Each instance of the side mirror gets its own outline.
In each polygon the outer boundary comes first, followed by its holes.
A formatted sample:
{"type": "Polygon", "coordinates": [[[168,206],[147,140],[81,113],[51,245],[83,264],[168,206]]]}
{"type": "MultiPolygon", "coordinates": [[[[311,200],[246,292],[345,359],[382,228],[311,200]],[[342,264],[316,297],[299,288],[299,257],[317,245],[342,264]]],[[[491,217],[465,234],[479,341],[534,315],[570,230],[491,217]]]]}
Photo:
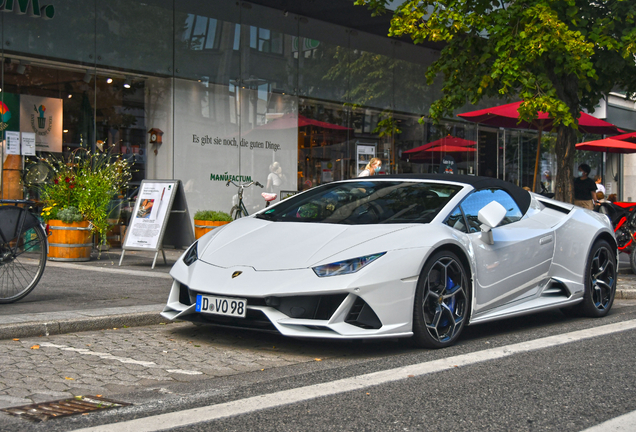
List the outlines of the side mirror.
{"type": "Polygon", "coordinates": [[[507,211],[501,204],[495,201],[492,201],[481,209],[478,214],[478,219],[482,224],[480,227],[482,231],[481,240],[488,244],[494,244],[491,230],[499,225],[506,215],[507,211]]]}

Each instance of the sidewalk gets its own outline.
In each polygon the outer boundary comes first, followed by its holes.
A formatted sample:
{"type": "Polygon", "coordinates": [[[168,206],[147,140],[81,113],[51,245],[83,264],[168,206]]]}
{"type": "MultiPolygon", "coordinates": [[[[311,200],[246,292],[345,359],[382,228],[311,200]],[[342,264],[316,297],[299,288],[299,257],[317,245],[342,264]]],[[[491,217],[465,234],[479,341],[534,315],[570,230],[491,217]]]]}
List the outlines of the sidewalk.
{"type": "Polygon", "coordinates": [[[56,334],[118,327],[156,324],[167,321],[158,314],[165,305],[172,282],[168,271],[185,250],[166,250],[167,266],[160,253],[155,268],[151,269],[154,252],[136,251],[126,251],[122,266],[118,266],[121,253],[119,248],[102,253],[99,261],[95,252],[92,260],[88,262],[60,262],[48,261],[42,278],[34,290],[22,300],[11,304],[0,304],[0,339],[56,334]]]}
{"type": "MultiPolygon", "coordinates": [[[[114,328],[158,324],[168,321],[159,315],[166,302],[172,282],[169,272],[172,266],[184,251],[166,249],[167,266],[159,254],[155,269],[151,269],[154,252],[127,251],[121,267],[118,266],[121,250],[115,249],[102,254],[100,259],[82,263],[48,262],[43,276],[37,288],[21,301],[11,304],[0,304],[0,339],[18,338],[114,328]]],[[[616,299],[636,299],[636,275],[632,274],[627,261],[621,256],[620,269],[616,299]]]]}

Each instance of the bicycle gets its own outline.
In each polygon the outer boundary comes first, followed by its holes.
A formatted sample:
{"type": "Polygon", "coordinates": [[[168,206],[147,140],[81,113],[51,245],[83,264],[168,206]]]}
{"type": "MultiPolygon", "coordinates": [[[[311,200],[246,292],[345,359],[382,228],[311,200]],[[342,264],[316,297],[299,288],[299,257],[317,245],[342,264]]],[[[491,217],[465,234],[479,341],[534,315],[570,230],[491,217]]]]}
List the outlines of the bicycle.
{"type": "MultiPolygon", "coordinates": [[[[238,201],[236,205],[234,205],[230,211],[230,214],[233,220],[235,220],[244,216],[246,217],[250,215],[249,214],[243,202],[243,194],[245,189],[253,185],[263,188],[264,186],[257,181],[252,181],[248,183],[238,184],[231,180],[227,180],[226,187],[228,187],[231,183],[239,188],[238,193],[238,201]]],[[[265,193],[265,192],[261,194],[266,201],[266,207],[268,207],[271,201],[275,200],[278,194],[265,193]]]]}
{"type": "Polygon", "coordinates": [[[48,247],[47,237],[44,228],[38,218],[35,209],[36,203],[28,200],[0,200],[0,204],[13,204],[0,206],[0,304],[12,303],[22,299],[33,290],[38,283],[45,269],[48,247]]]}

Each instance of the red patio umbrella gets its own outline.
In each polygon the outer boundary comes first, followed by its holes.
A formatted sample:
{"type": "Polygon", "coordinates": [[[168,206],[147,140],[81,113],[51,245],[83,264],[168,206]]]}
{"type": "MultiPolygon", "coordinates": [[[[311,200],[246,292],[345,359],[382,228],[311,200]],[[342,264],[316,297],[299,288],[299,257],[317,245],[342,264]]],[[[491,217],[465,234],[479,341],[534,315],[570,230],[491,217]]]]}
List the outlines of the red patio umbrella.
{"type": "Polygon", "coordinates": [[[632,143],[627,141],[618,140],[614,137],[591,141],[576,144],[577,150],[592,151],[614,153],[636,153],[636,143],[632,143]]]}
{"type": "MultiPolygon", "coordinates": [[[[543,131],[550,131],[553,127],[553,120],[549,117],[548,113],[543,112],[539,112],[537,117],[534,121],[530,122],[523,121],[519,122],[519,115],[518,110],[522,101],[484,109],[458,115],[459,117],[472,122],[498,127],[513,128],[535,129],[539,131],[537,151],[534,174],[533,191],[536,191],[536,182],[541,144],[541,136],[543,131]]],[[[614,125],[582,112],[578,122],[579,130],[585,133],[604,134],[615,134],[623,131],[618,128],[614,125]]]]}
{"type": "Polygon", "coordinates": [[[281,117],[258,127],[254,130],[273,130],[290,129],[298,127],[312,126],[321,127],[326,129],[339,130],[348,130],[351,128],[317,120],[311,119],[301,115],[295,115],[292,113],[288,113],[281,117]]]}
{"type": "Polygon", "coordinates": [[[456,145],[442,145],[436,147],[430,148],[424,151],[426,153],[431,153],[435,152],[442,153],[465,152],[474,152],[477,150],[473,147],[462,146],[456,145]]]}
{"type": "Polygon", "coordinates": [[[434,157],[439,156],[443,154],[464,153],[476,152],[476,149],[473,147],[457,145],[441,145],[435,147],[429,148],[410,155],[405,155],[409,157],[407,159],[403,152],[402,158],[408,160],[412,162],[421,163],[428,162],[432,161],[434,157]]]}
{"type": "Polygon", "coordinates": [[[636,143],[636,132],[631,132],[633,133],[628,133],[611,137],[613,139],[617,140],[626,141],[634,143],[636,143]]]}
{"type": "Polygon", "coordinates": [[[402,154],[413,156],[419,153],[427,150],[431,148],[443,145],[447,145],[458,146],[462,147],[471,146],[476,144],[476,142],[448,135],[448,136],[442,138],[423,145],[403,152],[402,154]]]}

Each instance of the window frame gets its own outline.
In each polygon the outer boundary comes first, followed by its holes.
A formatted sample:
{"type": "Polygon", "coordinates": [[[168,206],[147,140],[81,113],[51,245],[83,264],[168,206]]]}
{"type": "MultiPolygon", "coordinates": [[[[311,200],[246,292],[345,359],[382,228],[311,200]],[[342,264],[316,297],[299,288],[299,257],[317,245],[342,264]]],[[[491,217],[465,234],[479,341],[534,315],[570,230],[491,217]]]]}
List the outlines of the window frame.
{"type": "MultiPolygon", "coordinates": [[[[484,191],[500,191],[506,194],[514,204],[517,210],[521,216],[516,220],[504,223],[505,219],[497,227],[509,225],[522,220],[525,214],[521,210],[518,204],[511,194],[504,189],[499,187],[488,187],[480,189],[476,189],[472,191],[466,196],[457,205],[447,216],[443,223],[451,228],[456,229],[452,226],[448,225],[448,221],[457,208],[459,209],[464,220],[465,231],[457,229],[458,231],[470,234],[482,231],[471,231],[470,229],[471,225],[463,208],[463,204],[475,194],[484,191]]],[[[508,210],[506,210],[506,218],[508,214],[508,210]]]]}

